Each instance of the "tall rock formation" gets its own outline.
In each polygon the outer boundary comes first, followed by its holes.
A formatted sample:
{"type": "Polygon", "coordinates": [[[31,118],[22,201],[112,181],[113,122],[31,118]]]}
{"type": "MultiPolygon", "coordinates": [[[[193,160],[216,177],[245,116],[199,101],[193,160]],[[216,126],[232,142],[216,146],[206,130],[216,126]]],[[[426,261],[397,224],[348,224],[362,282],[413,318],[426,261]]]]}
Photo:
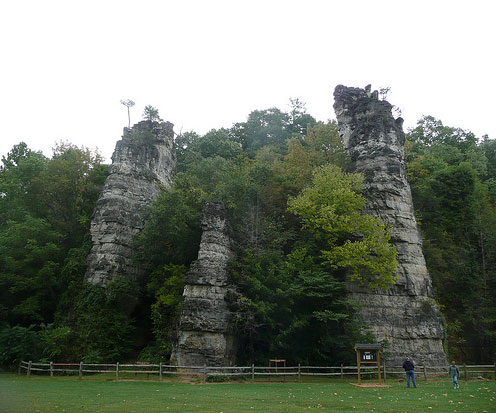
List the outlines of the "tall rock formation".
{"type": "Polygon", "coordinates": [[[147,120],[138,123],[131,128],[124,128],[123,139],[117,142],[106,182],[97,202],[90,229],[93,245],[87,260],[88,264],[85,279],[92,283],[105,285],[114,278],[124,275],[135,277],[139,275],[139,271],[131,261],[133,236],[143,229],[145,222],[143,215],[144,209],[152,203],[159,193],[161,185],[169,188],[175,168],[176,160],[174,145],[173,126],[170,122],[155,122],[147,120]]]}
{"type": "Polygon", "coordinates": [[[229,285],[227,265],[229,261],[233,256],[232,243],[225,205],[221,203],[208,203],[205,208],[201,223],[203,231],[197,260],[193,262],[185,279],[184,300],[180,316],[178,336],[171,358],[172,363],[181,366],[228,366],[234,361],[235,353],[235,341],[232,331],[232,314],[228,308],[225,298],[232,287],[229,285]]]}
{"type": "Polygon", "coordinates": [[[397,281],[389,291],[376,290],[372,291],[354,285],[350,286],[352,297],[363,306],[361,312],[365,322],[379,341],[386,339],[390,344],[389,365],[400,365],[405,356],[413,357],[415,361],[429,365],[446,365],[446,358],[443,350],[444,328],[442,315],[433,299],[431,280],[427,270],[422,250],[422,241],[414,214],[412,199],[404,164],[404,151],[405,135],[402,129],[403,119],[394,119],[391,112],[392,106],[386,101],[379,100],[377,91],[371,92],[369,86],[365,89],[346,87],[339,84],[334,91],[335,102],[334,106],[340,132],[345,148],[351,156],[356,172],[362,173],[365,177],[367,205],[364,212],[378,216],[392,228],[391,241],[398,251],[397,281]]]}

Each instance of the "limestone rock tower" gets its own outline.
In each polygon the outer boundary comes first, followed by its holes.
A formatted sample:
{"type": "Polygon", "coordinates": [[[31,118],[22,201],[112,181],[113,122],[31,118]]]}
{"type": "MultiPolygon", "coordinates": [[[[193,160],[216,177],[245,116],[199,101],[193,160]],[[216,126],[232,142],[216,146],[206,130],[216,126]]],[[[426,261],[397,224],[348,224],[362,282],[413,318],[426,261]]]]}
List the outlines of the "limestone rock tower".
{"type": "Polygon", "coordinates": [[[236,350],[235,341],[232,329],[232,314],[228,307],[225,297],[232,288],[228,279],[228,262],[233,258],[232,240],[225,206],[221,203],[208,203],[205,208],[201,223],[203,233],[201,238],[198,259],[191,264],[189,271],[185,278],[184,301],[180,316],[177,341],[174,346],[170,362],[180,366],[229,366],[234,360],[236,350]]]}
{"type": "Polygon", "coordinates": [[[108,176],[96,205],[90,228],[93,246],[87,259],[88,265],[85,279],[92,283],[105,285],[114,278],[125,275],[135,277],[139,275],[139,271],[132,262],[132,244],[134,235],[140,232],[145,224],[143,213],[145,208],[153,202],[159,193],[161,186],[169,187],[175,170],[176,160],[174,145],[173,125],[168,122],[157,122],[146,120],[136,124],[131,128],[124,128],[123,138],[116,143],[108,176]]]}
{"type": "Polygon", "coordinates": [[[407,178],[404,161],[404,151],[405,135],[402,128],[403,119],[392,117],[392,107],[387,101],[379,100],[377,91],[371,92],[369,87],[362,89],[338,85],[334,92],[335,101],[334,106],[340,134],[345,148],[351,157],[356,172],[362,173],[365,177],[367,205],[364,212],[378,216],[392,228],[391,243],[396,247],[398,254],[397,281],[389,291],[377,290],[371,291],[355,285],[350,286],[352,298],[363,306],[361,312],[365,322],[379,341],[386,339],[390,344],[389,365],[400,365],[405,356],[411,356],[416,362],[431,365],[446,365],[446,358],[443,349],[444,329],[443,318],[434,300],[431,281],[422,251],[422,239],[415,219],[410,187],[407,178]]]}

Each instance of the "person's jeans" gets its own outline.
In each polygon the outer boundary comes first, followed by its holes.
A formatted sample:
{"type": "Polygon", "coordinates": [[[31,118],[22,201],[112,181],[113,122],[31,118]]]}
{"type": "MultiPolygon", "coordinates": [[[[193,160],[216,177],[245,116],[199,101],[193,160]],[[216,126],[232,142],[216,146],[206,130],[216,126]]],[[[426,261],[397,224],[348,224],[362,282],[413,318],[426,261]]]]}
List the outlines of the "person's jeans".
{"type": "Polygon", "coordinates": [[[452,377],[452,381],[454,389],[455,389],[459,387],[458,383],[458,379],[456,375],[452,377]]]}
{"type": "Polygon", "coordinates": [[[410,371],[406,371],[407,386],[409,389],[410,385],[410,379],[411,377],[412,381],[414,388],[416,388],[416,386],[414,370],[408,370],[410,371]]]}

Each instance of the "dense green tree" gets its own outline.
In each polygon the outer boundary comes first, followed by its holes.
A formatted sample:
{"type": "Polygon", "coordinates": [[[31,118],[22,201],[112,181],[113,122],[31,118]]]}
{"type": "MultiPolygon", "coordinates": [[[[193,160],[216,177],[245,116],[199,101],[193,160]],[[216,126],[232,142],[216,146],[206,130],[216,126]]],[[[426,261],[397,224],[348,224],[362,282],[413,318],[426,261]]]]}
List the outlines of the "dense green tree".
{"type": "Polygon", "coordinates": [[[38,153],[32,151],[22,142],[15,146],[3,160],[0,170],[0,260],[0,299],[2,303],[1,322],[8,328],[29,328],[38,335],[45,354],[56,357],[69,348],[68,338],[72,331],[64,325],[72,308],[76,293],[81,288],[88,245],[90,218],[99,192],[105,178],[105,169],[98,154],[93,154],[85,148],[81,149],[69,144],[60,144],[56,146],[53,157],[49,159],[38,153]],[[77,274],[69,269],[73,261],[70,257],[77,250],[81,251],[77,274]],[[58,326],[52,324],[57,319],[58,326]]]}
{"type": "Polygon", "coordinates": [[[202,211],[202,194],[189,177],[184,175],[178,175],[175,180],[174,186],[169,190],[164,190],[150,209],[147,224],[142,232],[137,238],[137,253],[136,258],[147,271],[152,272],[157,268],[161,268],[166,264],[184,265],[188,266],[196,257],[201,235],[200,222],[202,211]]]}
{"type": "Polygon", "coordinates": [[[6,315],[6,321],[12,325],[20,324],[24,326],[42,322],[48,323],[52,321],[57,302],[59,265],[61,256],[60,245],[61,235],[52,229],[46,220],[26,215],[23,220],[7,222],[6,228],[0,231],[0,295],[2,304],[8,308],[6,315]]]}
{"type": "Polygon", "coordinates": [[[359,194],[361,180],[359,176],[344,174],[337,167],[328,165],[316,170],[313,182],[305,187],[300,195],[289,201],[289,211],[301,216],[302,225],[293,219],[285,219],[283,214],[271,217],[262,209],[265,221],[257,244],[242,241],[237,252],[237,259],[230,265],[233,279],[239,287],[241,295],[233,297],[230,301],[236,313],[236,324],[242,344],[243,352],[238,356],[245,362],[261,362],[271,357],[283,355],[292,362],[313,363],[333,363],[352,360],[353,354],[349,351],[353,342],[365,338],[361,335],[359,321],[356,316],[356,306],[346,298],[346,279],[360,279],[373,287],[378,285],[386,287],[392,282],[395,265],[395,250],[388,243],[388,233],[376,219],[358,214],[365,202],[359,194]],[[338,261],[331,258],[330,252],[341,248],[338,261]],[[362,231],[362,239],[350,242],[358,230],[362,231]],[[357,260],[361,260],[367,264],[355,265],[357,260]],[[335,214],[328,214],[330,204],[335,214]],[[335,243],[334,248],[330,245],[331,239],[335,243]],[[311,197],[319,192],[322,196],[311,197]],[[349,258],[353,254],[360,257],[349,258]]]}
{"type": "Polygon", "coordinates": [[[79,247],[83,242],[88,230],[95,203],[105,180],[105,167],[99,154],[95,154],[86,148],[79,148],[71,144],[61,143],[55,147],[52,159],[47,163],[47,167],[34,181],[35,189],[38,194],[38,200],[43,207],[42,214],[64,237],[64,247],[69,248],[79,247]]]}
{"type": "Polygon", "coordinates": [[[441,121],[431,117],[425,117],[419,121],[418,126],[407,135],[406,157],[414,204],[424,237],[424,253],[437,295],[447,321],[449,351],[455,357],[474,362],[489,361],[496,353],[495,333],[496,329],[496,304],[487,297],[496,295],[495,285],[496,273],[490,263],[495,246],[492,235],[495,231],[495,199],[491,194],[494,166],[493,143],[487,138],[481,144],[470,131],[444,126],[441,121]]]}
{"type": "Polygon", "coordinates": [[[39,176],[47,167],[48,159],[41,154],[30,150],[25,143],[21,143],[14,146],[7,156],[2,158],[2,165],[0,169],[0,226],[5,227],[9,221],[23,220],[26,214],[30,214],[37,217],[43,217],[36,187],[36,183],[39,176]]]}
{"type": "Polygon", "coordinates": [[[152,298],[150,315],[151,319],[153,332],[155,340],[151,344],[142,354],[149,360],[161,361],[169,359],[172,351],[172,347],[175,336],[175,326],[178,320],[179,315],[182,302],[182,296],[184,287],[183,278],[186,273],[186,267],[182,265],[166,264],[154,270],[150,275],[146,288],[148,295],[152,298]]]}
{"type": "MultiPolygon", "coordinates": [[[[239,362],[266,362],[267,358],[283,356],[292,362],[313,363],[353,362],[352,343],[373,338],[362,336],[356,305],[347,298],[346,282],[351,279],[373,287],[387,288],[393,281],[396,251],[388,244],[389,232],[381,222],[360,212],[364,204],[359,175],[345,173],[349,165],[335,122],[316,122],[299,99],[292,99],[288,113],[275,108],[251,112],[247,120],[228,129],[212,130],[202,136],[190,131],[176,137],[178,171],[173,187],[163,191],[149,211],[146,228],[136,239],[136,261],[146,272],[138,284],[124,277],[104,287],[85,284],[83,278],[90,246],[89,225],[96,199],[104,181],[106,168],[98,154],[67,144],[58,144],[51,159],[29,149],[24,142],[17,145],[1,160],[0,173],[0,363],[6,365],[26,357],[93,361],[112,360],[139,355],[144,361],[168,359],[182,300],[182,278],[197,255],[201,235],[200,220],[206,201],[222,201],[227,205],[235,239],[236,256],[229,271],[239,290],[228,297],[229,304],[236,312],[235,326],[241,339],[239,362]]],[[[487,137],[480,141],[472,132],[447,126],[433,117],[424,117],[407,135],[405,154],[416,214],[423,233],[425,257],[448,328],[448,347],[451,355],[467,362],[492,361],[496,354],[496,143],[487,137]]],[[[144,117],[150,121],[159,121],[158,110],[148,105],[144,117]]]]}
{"type": "Polygon", "coordinates": [[[25,142],[21,142],[15,146],[8,152],[7,156],[2,156],[2,165],[0,166],[0,170],[4,170],[9,168],[13,168],[19,165],[22,159],[26,159],[31,155],[32,151],[28,147],[25,142]]]}
{"type": "Polygon", "coordinates": [[[133,351],[133,334],[137,328],[131,315],[136,305],[137,296],[135,283],[127,277],[120,277],[110,282],[106,287],[85,283],[77,296],[71,313],[65,322],[71,329],[71,338],[68,356],[90,362],[118,361],[127,356],[133,351]]]}
{"type": "Polygon", "coordinates": [[[258,149],[268,145],[272,145],[282,152],[284,152],[288,140],[291,136],[290,123],[290,118],[288,114],[276,108],[271,108],[264,110],[256,110],[250,113],[246,122],[236,124],[233,128],[233,133],[236,138],[241,144],[243,149],[250,157],[254,157],[258,149]]]}
{"type": "MultiPolygon", "coordinates": [[[[162,355],[169,353],[174,324],[181,304],[181,276],[196,257],[201,233],[198,224],[206,201],[222,201],[228,207],[230,223],[234,230],[238,258],[232,264],[232,276],[242,294],[229,299],[237,314],[236,326],[242,338],[243,360],[264,360],[271,354],[282,352],[293,360],[320,362],[336,360],[348,351],[352,341],[360,336],[359,325],[355,316],[356,307],[344,298],[346,273],[373,286],[390,284],[394,264],[394,249],[386,248],[388,233],[375,218],[361,216],[359,212],[364,202],[358,193],[359,183],[344,195],[337,194],[353,182],[337,166],[334,170],[335,197],[346,203],[345,196],[354,197],[354,209],[347,217],[342,207],[337,214],[342,218],[341,228],[335,230],[341,239],[335,241],[340,250],[331,248],[329,231],[316,222],[311,231],[306,219],[296,205],[304,203],[304,195],[294,199],[294,211],[302,214],[301,218],[288,211],[288,199],[297,195],[306,187],[309,192],[314,169],[330,162],[346,165],[346,160],[335,122],[319,123],[305,113],[302,103],[294,100],[291,115],[275,109],[252,112],[245,123],[236,125],[230,130],[213,130],[203,136],[190,133],[178,136],[178,173],[173,187],[162,194],[152,208],[149,221],[138,241],[139,259],[147,270],[146,284],[156,341],[144,352],[148,355],[152,349],[162,355]],[[345,241],[360,229],[362,238],[348,245],[345,241]],[[355,260],[363,260],[365,264],[352,266],[355,260]]],[[[324,206],[315,201],[314,210],[323,210],[324,206]]]]}
{"type": "Polygon", "coordinates": [[[487,161],[487,165],[486,174],[482,177],[485,181],[496,178],[496,140],[492,139],[492,140],[486,135],[481,143],[479,147],[485,157],[487,161]]]}
{"type": "Polygon", "coordinates": [[[418,122],[416,127],[409,131],[408,138],[411,141],[420,143],[427,147],[438,145],[446,145],[458,148],[464,152],[469,148],[477,144],[478,140],[473,133],[459,128],[455,128],[443,125],[442,121],[431,116],[423,116],[418,122]]]}
{"type": "Polygon", "coordinates": [[[292,135],[303,136],[307,134],[307,128],[316,124],[315,118],[306,112],[306,105],[299,98],[290,99],[289,124],[289,129],[292,135]]]}
{"type": "Polygon", "coordinates": [[[344,269],[352,280],[374,288],[378,287],[387,288],[393,284],[395,270],[397,265],[395,248],[389,244],[390,232],[379,218],[361,213],[366,201],[360,193],[363,183],[363,177],[357,174],[348,174],[341,171],[339,167],[332,165],[328,165],[317,169],[314,174],[312,185],[304,188],[301,194],[289,200],[289,210],[300,217],[303,224],[303,228],[309,230],[319,241],[323,241],[320,257],[325,265],[332,271],[344,269]]]}
{"type": "Polygon", "coordinates": [[[195,165],[208,158],[221,158],[225,160],[233,159],[243,154],[239,143],[235,141],[228,130],[224,129],[212,130],[203,136],[200,136],[193,132],[188,132],[180,136],[176,139],[177,155],[178,162],[177,163],[178,172],[188,172],[193,168],[200,169],[195,165]]]}
{"type": "Polygon", "coordinates": [[[19,326],[9,327],[11,326],[3,326],[0,330],[0,365],[12,369],[16,368],[22,360],[40,360],[43,356],[43,344],[39,333],[35,331],[34,326],[25,327],[19,326]]]}
{"type": "Polygon", "coordinates": [[[153,122],[159,122],[163,120],[160,117],[158,109],[150,105],[146,105],[144,109],[143,114],[143,118],[146,120],[153,122]]]}

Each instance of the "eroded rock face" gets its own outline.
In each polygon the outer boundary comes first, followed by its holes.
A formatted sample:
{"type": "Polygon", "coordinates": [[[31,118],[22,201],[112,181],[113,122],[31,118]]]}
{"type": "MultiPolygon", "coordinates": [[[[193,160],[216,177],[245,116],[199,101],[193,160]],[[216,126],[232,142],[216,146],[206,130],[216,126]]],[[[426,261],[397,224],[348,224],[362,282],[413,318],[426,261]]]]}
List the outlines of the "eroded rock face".
{"type": "Polygon", "coordinates": [[[145,224],[143,210],[153,202],[159,193],[161,184],[166,187],[170,186],[176,163],[173,135],[173,124],[166,122],[142,121],[130,128],[125,128],[122,140],[118,141],[113,155],[108,177],[96,205],[90,228],[93,246],[87,260],[89,265],[84,279],[95,284],[106,284],[113,279],[122,275],[135,277],[139,275],[139,269],[134,266],[131,260],[133,236],[141,231],[145,224]]]}
{"type": "Polygon", "coordinates": [[[185,279],[184,300],[181,311],[177,341],[174,347],[171,360],[175,364],[181,366],[228,366],[234,361],[235,351],[235,341],[232,331],[232,314],[228,308],[225,298],[232,287],[228,284],[228,273],[227,266],[229,261],[233,256],[232,244],[225,206],[221,203],[208,203],[205,208],[201,223],[203,231],[197,260],[193,262],[185,279]]]}
{"type": "Polygon", "coordinates": [[[361,304],[364,320],[379,341],[386,339],[390,344],[389,365],[401,365],[405,356],[413,357],[416,362],[431,365],[446,365],[446,359],[443,349],[444,329],[443,318],[433,299],[432,283],[427,270],[422,250],[422,241],[414,214],[412,199],[404,164],[404,151],[405,135],[402,129],[403,119],[393,119],[391,111],[392,107],[388,102],[379,100],[377,91],[371,92],[369,86],[365,89],[346,87],[339,84],[334,91],[335,102],[334,106],[340,132],[345,148],[351,156],[356,171],[365,176],[367,205],[364,212],[378,216],[392,228],[391,242],[396,247],[398,264],[396,284],[388,291],[377,290],[371,291],[351,284],[350,289],[354,300],[361,304]]]}

